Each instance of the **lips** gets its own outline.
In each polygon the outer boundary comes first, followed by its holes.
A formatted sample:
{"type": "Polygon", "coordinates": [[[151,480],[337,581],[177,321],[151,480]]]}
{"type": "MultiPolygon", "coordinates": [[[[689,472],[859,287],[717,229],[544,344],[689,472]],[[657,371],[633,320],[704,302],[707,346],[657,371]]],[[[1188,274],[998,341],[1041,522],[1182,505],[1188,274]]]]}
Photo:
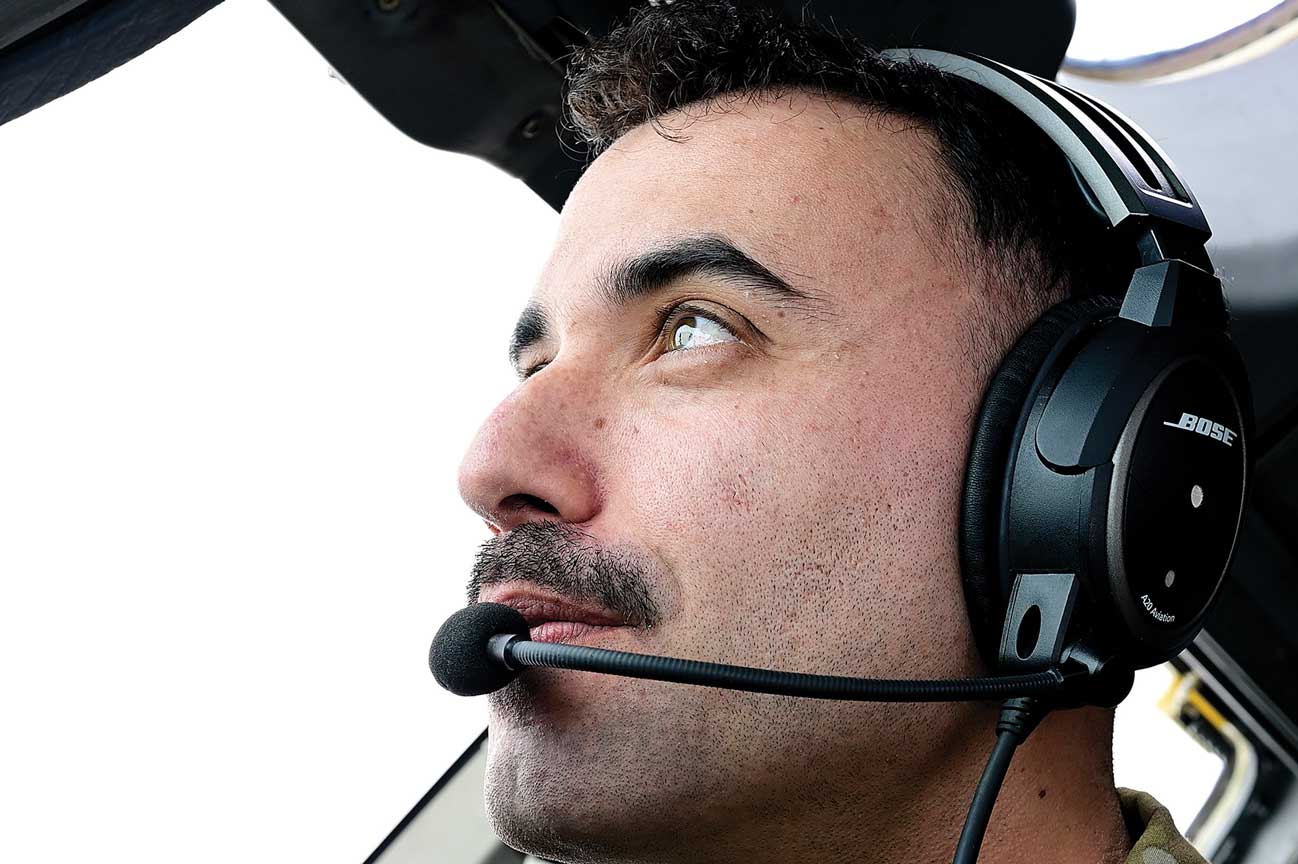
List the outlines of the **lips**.
{"type": "Polygon", "coordinates": [[[483,590],[479,597],[480,602],[492,602],[510,606],[522,614],[528,625],[531,639],[538,642],[567,643],[583,637],[629,627],[626,619],[602,607],[571,600],[546,590],[516,584],[493,586],[483,590]]]}

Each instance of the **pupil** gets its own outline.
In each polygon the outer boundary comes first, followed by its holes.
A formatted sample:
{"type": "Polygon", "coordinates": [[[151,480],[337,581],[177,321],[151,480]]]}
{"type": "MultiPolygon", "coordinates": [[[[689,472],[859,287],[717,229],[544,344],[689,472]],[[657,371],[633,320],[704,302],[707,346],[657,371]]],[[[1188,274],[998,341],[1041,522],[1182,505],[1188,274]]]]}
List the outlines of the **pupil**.
{"type": "Polygon", "coordinates": [[[697,319],[694,317],[689,317],[680,320],[674,335],[674,346],[678,348],[685,347],[691,344],[697,332],[697,319]]]}

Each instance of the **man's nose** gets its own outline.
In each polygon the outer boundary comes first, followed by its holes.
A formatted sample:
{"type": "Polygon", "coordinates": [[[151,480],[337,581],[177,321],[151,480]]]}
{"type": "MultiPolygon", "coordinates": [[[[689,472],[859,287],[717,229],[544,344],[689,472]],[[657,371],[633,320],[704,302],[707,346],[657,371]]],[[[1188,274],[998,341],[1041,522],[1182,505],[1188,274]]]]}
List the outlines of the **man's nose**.
{"type": "Polygon", "coordinates": [[[463,500],[497,532],[505,532],[530,521],[553,520],[576,524],[586,523],[596,515],[600,506],[592,437],[604,423],[595,419],[590,398],[579,398],[581,391],[573,377],[556,368],[540,373],[515,391],[497,407],[480,428],[459,468],[459,489],[463,500]]]}

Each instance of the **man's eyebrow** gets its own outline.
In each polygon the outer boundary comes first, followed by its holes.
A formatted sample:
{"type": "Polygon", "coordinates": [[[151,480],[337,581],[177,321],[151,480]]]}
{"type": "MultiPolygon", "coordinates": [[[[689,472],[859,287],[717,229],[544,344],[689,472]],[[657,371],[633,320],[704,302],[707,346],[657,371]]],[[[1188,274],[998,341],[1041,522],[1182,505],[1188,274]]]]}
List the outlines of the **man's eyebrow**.
{"type": "MultiPolygon", "coordinates": [[[[598,281],[598,288],[605,300],[615,305],[625,305],[655,292],[680,279],[690,276],[707,276],[736,284],[754,293],[757,297],[781,308],[790,307],[810,313],[816,312],[823,302],[819,297],[792,285],[740,249],[726,237],[712,233],[687,236],[613,264],[598,281]]],[[[532,302],[524,310],[515,326],[509,347],[510,362],[516,369],[523,353],[548,335],[549,325],[544,309],[532,302]]]]}
{"type": "Polygon", "coordinates": [[[737,284],[752,291],[760,298],[781,306],[807,307],[819,304],[819,300],[805,291],[795,287],[741,250],[727,238],[719,234],[704,234],[685,237],[617,263],[609,268],[600,286],[606,299],[616,305],[623,305],[653,293],[679,279],[691,276],[708,276],[737,284]]]}
{"type": "Polygon", "coordinates": [[[535,303],[529,303],[520,316],[513,331],[509,346],[509,357],[511,365],[517,368],[522,353],[530,347],[546,337],[549,328],[548,320],[543,309],[535,303]]]}

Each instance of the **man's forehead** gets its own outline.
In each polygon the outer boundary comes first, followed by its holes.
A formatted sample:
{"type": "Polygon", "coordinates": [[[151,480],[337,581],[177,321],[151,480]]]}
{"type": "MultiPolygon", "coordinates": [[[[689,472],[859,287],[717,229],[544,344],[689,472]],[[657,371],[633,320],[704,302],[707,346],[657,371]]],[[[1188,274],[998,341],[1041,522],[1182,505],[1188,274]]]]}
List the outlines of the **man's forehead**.
{"type": "Polygon", "coordinates": [[[846,276],[844,269],[859,264],[862,247],[895,245],[894,233],[916,231],[916,214],[933,194],[918,179],[930,180],[931,145],[924,135],[844,103],[796,93],[771,102],[723,106],[706,112],[696,105],[661,119],[672,141],[647,123],[628,132],[589,166],[564,208],[556,244],[533,300],[546,306],[561,305],[594,288],[592,281],[618,261],[661,246],[681,236],[723,235],[764,261],[769,260],[815,280],[846,276]]]}

